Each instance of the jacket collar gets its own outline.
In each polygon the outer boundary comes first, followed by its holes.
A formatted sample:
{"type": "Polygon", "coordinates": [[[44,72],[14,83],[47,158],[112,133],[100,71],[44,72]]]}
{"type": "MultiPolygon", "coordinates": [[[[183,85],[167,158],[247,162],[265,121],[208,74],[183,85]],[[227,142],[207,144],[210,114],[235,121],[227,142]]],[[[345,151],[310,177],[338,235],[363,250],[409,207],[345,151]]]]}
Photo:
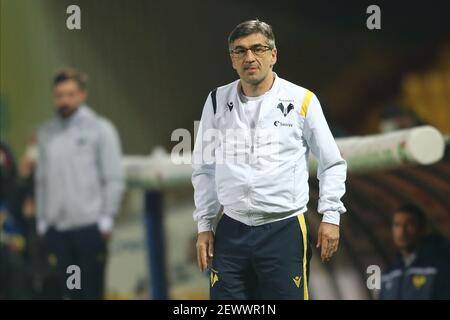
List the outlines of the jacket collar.
{"type": "Polygon", "coordinates": [[[81,122],[85,119],[89,117],[93,114],[93,112],[86,104],[82,104],[75,112],[76,113],[72,114],[69,118],[65,119],[62,118],[58,116],[56,118],[58,123],[63,126],[70,126],[81,122]]]}
{"type": "MultiPolygon", "coordinates": [[[[272,86],[272,87],[265,93],[270,92],[271,95],[272,93],[277,91],[280,84],[280,80],[277,74],[273,71],[272,72],[274,76],[274,80],[272,86]]],[[[235,89],[235,94],[239,96],[239,93],[243,91],[241,91],[242,89],[241,80],[237,80],[236,82],[235,89]]],[[[239,97],[238,98],[240,101],[239,97]]]]}

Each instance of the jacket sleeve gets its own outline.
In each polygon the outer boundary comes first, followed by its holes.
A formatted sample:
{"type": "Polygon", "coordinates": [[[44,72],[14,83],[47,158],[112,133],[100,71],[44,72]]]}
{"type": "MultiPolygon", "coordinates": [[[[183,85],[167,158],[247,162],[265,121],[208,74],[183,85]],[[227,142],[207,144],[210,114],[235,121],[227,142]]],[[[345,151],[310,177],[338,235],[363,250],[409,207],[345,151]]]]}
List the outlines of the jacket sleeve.
{"type": "Polygon", "coordinates": [[[216,168],[214,138],[216,131],[214,120],[214,114],[211,96],[208,96],[204,106],[195,142],[192,158],[192,166],[193,170],[192,177],[192,182],[194,190],[194,200],[196,209],[193,214],[194,219],[197,223],[198,227],[198,232],[211,231],[213,221],[216,217],[220,209],[220,204],[218,199],[215,178],[215,172],[216,168]]]}
{"type": "Polygon", "coordinates": [[[125,185],[124,170],[122,164],[122,157],[120,141],[117,131],[111,123],[106,119],[102,119],[100,125],[99,164],[98,162],[102,185],[102,202],[103,206],[102,210],[102,214],[99,221],[98,220],[100,230],[106,232],[111,231],[113,224],[113,219],[119,209],[125,185]]]}
{"type": "Polygon", "coordinates": [[[305,117],[304,132],[307,143],[318,162],[317,177],[319,180],[319,193],[318,212],[324,215],[322,221],[339,225],[340,219],[340,214],[346,212],[346,209],[341,201],[341,197],[345,194],[345,184],[347,168],[347,163],[342,157],[325,118],[319,101],[315,95],[313,95],[305,117]]]}
{"type": "Polygon", "coordinates": [[[36,216],[36,222],[37,233],[40,235],[44,235],[48,228],[48,222],[46,218],[46,177],[46,167],[47,163],[46,158],[44,144],[44,135],[38,132],[38,153],[36,165],[35,176],[35,186],[36,216]]]}

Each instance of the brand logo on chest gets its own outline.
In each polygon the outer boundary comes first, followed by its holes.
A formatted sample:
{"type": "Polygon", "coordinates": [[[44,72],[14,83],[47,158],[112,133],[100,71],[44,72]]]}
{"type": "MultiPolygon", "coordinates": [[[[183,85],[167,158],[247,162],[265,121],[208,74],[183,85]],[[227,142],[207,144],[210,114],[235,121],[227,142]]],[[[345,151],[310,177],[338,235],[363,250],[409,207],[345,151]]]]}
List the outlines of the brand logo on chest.
{"type": "Polygon", "coordinates": [[[277,107],[283,114],[285,118],[289,113],[290,111],[294,109],[294,105],[291,103],[288,104],[286,108],[283,103],[279,103],[277,106],[277,107]]]}

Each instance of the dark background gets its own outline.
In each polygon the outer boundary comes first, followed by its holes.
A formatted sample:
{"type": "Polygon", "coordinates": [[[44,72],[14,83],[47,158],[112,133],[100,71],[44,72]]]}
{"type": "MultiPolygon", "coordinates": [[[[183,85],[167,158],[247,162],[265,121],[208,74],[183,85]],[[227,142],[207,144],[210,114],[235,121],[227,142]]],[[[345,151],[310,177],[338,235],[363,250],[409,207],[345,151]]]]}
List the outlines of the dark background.
{"type": "Polygon", "coordinates": [[[227,36],[236,24],[244,20],[258,18],[273,25],[280,57],[274,70],[283,78],[310,89],[319,96],[331,126],[347,134],[364,134],[377,132],[382,106],[397,102],[401,94],[402,77],[411,72],[420,72],[433,64],[441,48],[448,44],[447,1],[410,2],[406,1],[373,2],[363,1],[216,1],[70,0],[1,0],[1,98],[8,111],[1,113],[7,126],[6,133],[16,152],[20,153],[32,131],[53,113],[50,87],[51,77],[58,68],[69,65],[82,69],[90,75],[90,104],[95,110],[111,119],[118,127],[126,153],[148,153],[156,144],[171,148],[170,133],[181,126],[193,132],[193,121],[199,119],[204,100],[211,89],[235,80],[237,76],[231,66],[227,52],[227,36]],[[73,31],[66,28],[66,7],[75,3],[81,7],[82,29],[73,31]],[[381,9],[382,30],[367,30],[366,25],[366,7],[371,4],[378,4],[381,9]]]}

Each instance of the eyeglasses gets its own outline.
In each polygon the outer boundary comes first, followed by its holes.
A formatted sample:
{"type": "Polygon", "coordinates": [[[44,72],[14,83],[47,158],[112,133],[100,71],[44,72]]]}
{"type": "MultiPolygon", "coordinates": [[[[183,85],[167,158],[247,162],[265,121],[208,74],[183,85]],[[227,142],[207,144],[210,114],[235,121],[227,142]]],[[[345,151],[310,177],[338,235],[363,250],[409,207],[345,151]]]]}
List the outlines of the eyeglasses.
{"type": "Polygon", "coordinates": [[[241,47],[237,47],[234,49],[230,49],[230,54],[234,57],[239,59],[244,57],[247,53],[248,49],[249,50],[256,56],[260,57],[264,55],[267,51],[272,49],[272,48],[268,46],[259,45],[255,45],[249,48],[241,47]]]}

